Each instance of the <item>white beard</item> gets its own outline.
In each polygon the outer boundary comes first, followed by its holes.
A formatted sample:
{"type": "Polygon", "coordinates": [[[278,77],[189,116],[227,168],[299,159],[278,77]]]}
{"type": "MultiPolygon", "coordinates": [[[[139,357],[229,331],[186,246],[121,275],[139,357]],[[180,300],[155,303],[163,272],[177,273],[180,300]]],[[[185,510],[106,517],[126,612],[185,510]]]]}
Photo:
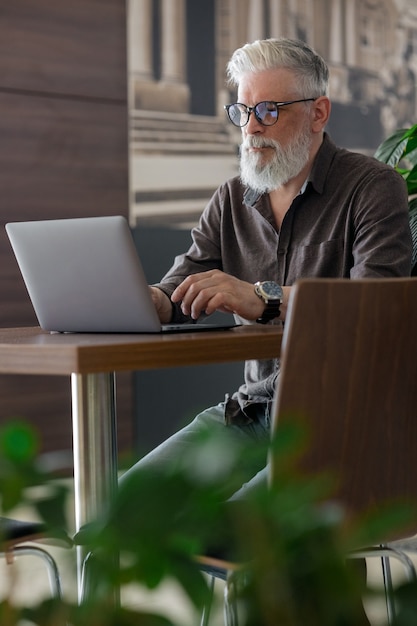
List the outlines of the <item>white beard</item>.
{"type": "Polygon", "coordinates": [[[278,141],[255,135],[247,136],[240,146],[240,176],[243,184],[260,193],[268,193],[279,188],[298,175],[308,162],[312,138],[305,126],[298,135],[286,147],[282,147],[278,141]],[[273,153],[269,160],[265,162],[265,156],[249,151],[250,147],[269,147],[273,149],[273,153]]]}

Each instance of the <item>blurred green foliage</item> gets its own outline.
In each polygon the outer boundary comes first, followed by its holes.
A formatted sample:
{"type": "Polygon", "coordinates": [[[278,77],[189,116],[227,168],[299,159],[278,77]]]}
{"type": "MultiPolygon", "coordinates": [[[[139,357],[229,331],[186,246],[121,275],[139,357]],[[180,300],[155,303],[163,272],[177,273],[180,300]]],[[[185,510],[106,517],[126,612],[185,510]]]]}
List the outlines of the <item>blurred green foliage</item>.
{"type": "Polygon", "coordinates": [[[379,160],[390,165],[400,173],[406,182],[408,193],[410,197],[410,209],[415,208],[417,200],[412,198],[417,194],[417,124],[405,129],[398,129],[383,141],[377,149],[374,156],[379,160]]]}
{"type": "MultiPolygon", "coordinates": [[[[215,543],[225,542],[241,567],[231,576],[238,595],[241,626],[359,626],[362,622],[362,596],[367,593],[363,581],[346,563],[345,555],[352,548],[409,519],[416,512],[408,507],[395,507],[346,524],[344,508],[332,501],[333,477],[328,475],[306,476],[297,471],[297,460],[308,441],[308,436],[297,424],[289,422],[282,426],[270,446],[226,447],[214,436],[207,434],[196,448],[163,473],[144,471],[126,476],[104,516],[85,527],[76,540],[92,552],[86,569],[90,595],[79,607],[75,602],[48,600],[35,607],[17,608],[6,598],[0,605],[0,625],[17,626],[23,622],[43,626],[181,626],[165,616],[163,608],[154,612],[113,605],[114,590],[131,583],[155,590],[165,580],[176,580],[195,609],[196,621],[209,596],[208,585],[196,558],[215,543]],[[223,473],[215,470],[225,464],[237,488],[242,482],[242,459],[258,462],[271,453],[280,465],[276,484],[259,490],[238,506],[230,506],[221,499],[223,473]]],[[[65,514],[67,493],[60,483],[41,469],[38,437],[28,425],[12,422],[0,429],[0,494],[3,512],[24,503],[53,530],[60,523],[67,528],[65,514]]],[[[409,584],[399,588],[399,616],[395,626],[415,625],[417,587],[409,584]]]]}

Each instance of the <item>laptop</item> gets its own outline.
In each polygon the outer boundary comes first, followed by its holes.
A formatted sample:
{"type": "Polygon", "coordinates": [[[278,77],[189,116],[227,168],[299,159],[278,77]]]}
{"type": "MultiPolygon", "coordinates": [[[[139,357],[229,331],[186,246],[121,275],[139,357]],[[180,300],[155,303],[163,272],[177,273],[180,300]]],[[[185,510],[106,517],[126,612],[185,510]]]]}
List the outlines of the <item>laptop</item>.
{"type": "Polygon", "coordinates": [[[41,328],[48,331],[63,332],[124,333],[148,333],[202,331],[232,328],[235,324],[229,320],[225,323],[161,324],[150,294],[148,285],[127,220],[121,216],[106,216],[6,223],[6,231],[41,328]]]}

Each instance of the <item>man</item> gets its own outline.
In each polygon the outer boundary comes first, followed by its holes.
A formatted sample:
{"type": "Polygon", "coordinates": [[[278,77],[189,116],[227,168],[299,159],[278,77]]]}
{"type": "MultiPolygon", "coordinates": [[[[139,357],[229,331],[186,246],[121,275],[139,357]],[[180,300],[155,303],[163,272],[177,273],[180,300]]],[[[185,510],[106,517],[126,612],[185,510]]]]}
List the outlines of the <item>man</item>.
{"type": "MultiPolygon", "coordinates": [[[[333,277],[358,278],[409,275],[411,270],[411,239],[408,218],[408,202],[404,181],[393,169],[368,157],[337,148],[324,130],[329,118],[331,106],[328,94],[328,69],[323,59],[304,43],[281,38],[259,41],[243,46],[233,54],[228,66],[229,81],[237,87],[237,102],[225,107],[231,122],[241,128],[240,175],[224,183],[214,194],[192,234],[193,242],[187,253],[176,258],[174,265],[159,284],[151,287],[154,302],[162,322],[195,320],[214,311],[232,312],[241,324],[280,323],[285,320],[291,285],[301,277],[333,277]]],[[[245,381],[232,396],[203,412],[192,422],[145,457],[126,474],[153,466],[159,468],[178,459],[191,447],[204,429],[219,430],[229,441],[269,440],[269,416],[279,370],[279,360],[246,362],[245,381]]],[[[226,464],[223,497],[238,499],[266,478],[265,468],[248,465],[245,485],[236,493],[229,487],[226,464]]]]}

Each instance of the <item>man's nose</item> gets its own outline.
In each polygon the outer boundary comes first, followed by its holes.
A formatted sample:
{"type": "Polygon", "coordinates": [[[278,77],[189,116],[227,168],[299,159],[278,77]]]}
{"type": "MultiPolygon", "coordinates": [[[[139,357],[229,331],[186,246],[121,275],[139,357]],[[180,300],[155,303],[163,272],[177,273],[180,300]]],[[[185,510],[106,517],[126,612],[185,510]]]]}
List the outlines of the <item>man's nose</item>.
{"type": "Polygon", "coordinates": [[[243,127],[246,131],[247,134],[255,134],[261,132],[263,132],[264,127],[257,119],[255,115],[254,111],[251,111],[249,117],[248,123],[243,127]]]}

